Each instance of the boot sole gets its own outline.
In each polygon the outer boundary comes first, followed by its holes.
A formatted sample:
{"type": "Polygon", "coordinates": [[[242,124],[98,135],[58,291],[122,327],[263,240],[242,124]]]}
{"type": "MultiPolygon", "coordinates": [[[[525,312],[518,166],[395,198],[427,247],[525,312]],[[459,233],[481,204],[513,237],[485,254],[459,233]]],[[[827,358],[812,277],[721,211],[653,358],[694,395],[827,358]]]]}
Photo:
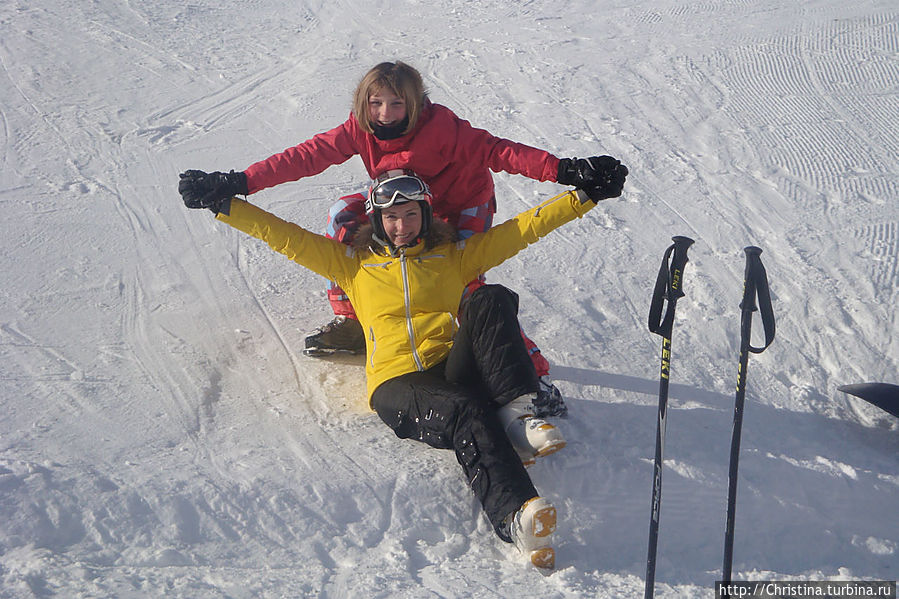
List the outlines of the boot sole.
{"type": "Polygon", "coordinates": [[[311,357],[325,357],[337,355],[364,355],[365,350],[331,349],[333,348],[306,348],[302,350],[303,355],[311,357]]]}
{"type": "MultiPolygon", "coordinates": [[[[557,523],[557,512],[554,506],[548,504],[533,513],[530,517],[529,530],[523,532],[531,539],[527,544],[529,548],[520,547],[530,561],[532,565],[541,570],[546,571],[554,569],[555,565],[555,550],[550,546],[551,536],[555,531],[557,523]]],[[[527,510],[528,504],[541,498],[533,498],[524,504],[521,509],[527,510]]]]}
{"type": "Polygon", "coordinates": [[[530,555],[530,560],[532,565],[542,570],[553,570],[555,567],[555,553],[553,547],[545,547],[532,551],[530,555]]]}
{"type": "Polygon", "coordinates": [[[556,529],[557,515],[555,507],[549,506],[537,511],[533,517],[533,529],[531,533],[534,537],[539,538],[549,537],[556,529]]]}
{"type": "Polygon", "coordinates": [[[536,452],[535,457],[541,458],[557,452],[562,449],[567,445],[566,441],[562,440],[558,440],[556,441],[552,441],[545,445],[539,450],[536,452]]]}

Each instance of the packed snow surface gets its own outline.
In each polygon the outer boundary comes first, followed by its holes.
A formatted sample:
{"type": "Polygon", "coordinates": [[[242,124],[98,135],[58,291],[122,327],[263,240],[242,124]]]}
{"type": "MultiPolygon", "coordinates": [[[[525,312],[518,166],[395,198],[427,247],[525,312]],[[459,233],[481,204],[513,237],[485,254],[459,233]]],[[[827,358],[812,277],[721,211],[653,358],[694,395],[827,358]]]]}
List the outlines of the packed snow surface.
{"type": "MultiPolygon", "coordinates": [[[[239,1],[7,0],[0,4],[0,523],[0,597],[152,597],[613,598],[641,596],[645,576],[661,340],[646,325],[652,283],[673,234],[694,238],[674,330],[656,591],[658,597],[708,597],[721,574],[729,451],[737,367],[745,246],[762,247],[777,318],[777,338],[766,352],[750,357],[740,470],[734,562],[735,579],[896,579],[899,571],[899,423],[891,415],[837,390],[839,384],[899,380],[899,11],[895,1],[657,0],[480,0],[269,0],[239,1]],[[571,411],[563,426],[569,447],[530,468],[536,486],[559,507],[558,570],[544,578],[491,532],[451,453],[397,438],[366,408],[360,361],[307,359],[299,353],[305,333],[330,319],[323,280],[201,212],[185,210],[176,189],[180,170],[238,170],[344,121],[356,81],[375,63],[397,58],[420,68],[432,98],[493,133],[567,156],[612,154],[631,169],[625,192],[488,274],[520,293],[522,325],[544,352],[571,411]]],[[[368,184],[356,157],[317,176],[255,194],[254,203],[319,232],[331,202],[368,184]]],[[[559,185],[496,174],[500,221],[561,190],[559,185]]]]}

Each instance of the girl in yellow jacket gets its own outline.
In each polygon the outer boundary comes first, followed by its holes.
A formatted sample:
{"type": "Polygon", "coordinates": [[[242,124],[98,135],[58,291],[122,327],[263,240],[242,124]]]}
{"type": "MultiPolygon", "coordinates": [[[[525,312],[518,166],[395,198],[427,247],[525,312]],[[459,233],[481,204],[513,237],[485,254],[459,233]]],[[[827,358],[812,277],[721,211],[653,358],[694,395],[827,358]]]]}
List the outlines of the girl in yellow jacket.
{"type": "Polygon", "coordinates": [[[352,248],[285,221],[236,197],[208,204],[201,189],[191,192],[191,172],[182,174],[181,193],[188,208],[210,208],[220,221],[268,243],[273,249],[326,278],[336,281],[352,300],[366,335],[366,374],[369,404],[399,438],[414,438],[433,447],[453,449],[468,481],[500,539],[514,543],[539,568],[554,568],[554,551],[550,542],[556,519],[556,508],[538,494],[523,466],[566,445],[557,428],[533,416],[532,402],[538,387],[537,375],[519,331],[516,294],[499,285],[486,285],[470,295],[460,316],[459,298],[468,282],[511,257],[552,230],[592,209],[600,199],[619,196],[628,170],[616,160],[604,156],[589,180],[601,182],[588,189],[565,192],[487,231],[456,243],[447,224],[433,217],[428,186],[410,170],[384,172],[372,182],[365,207],[371,223],[360,231],[352,248]]]}

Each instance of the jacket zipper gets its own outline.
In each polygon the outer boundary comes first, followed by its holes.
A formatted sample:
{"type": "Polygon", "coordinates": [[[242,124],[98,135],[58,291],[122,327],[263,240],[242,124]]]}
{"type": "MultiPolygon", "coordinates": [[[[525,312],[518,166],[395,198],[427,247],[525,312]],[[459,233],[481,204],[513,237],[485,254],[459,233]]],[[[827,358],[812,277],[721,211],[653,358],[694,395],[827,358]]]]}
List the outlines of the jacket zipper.
{"type": "Polygon", "coordinates": [[[408,274],[408,268],[405,251],[401,251],[400,260],[403,283],[407,331],[411,348],[412,356],[418,371],[423,371],[424,369],[422,362],[417,350],[412,322],[411,305],[411,295],[408,274]]]}

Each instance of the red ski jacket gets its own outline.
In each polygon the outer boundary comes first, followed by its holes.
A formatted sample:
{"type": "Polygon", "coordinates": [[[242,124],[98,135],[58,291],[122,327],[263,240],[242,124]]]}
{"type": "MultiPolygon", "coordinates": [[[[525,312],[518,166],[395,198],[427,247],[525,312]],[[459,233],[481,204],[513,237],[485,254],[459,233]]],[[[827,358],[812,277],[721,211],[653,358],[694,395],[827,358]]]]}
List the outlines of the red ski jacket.
{"type": "Polygon", "coordinates": [[[519,174],[541,181],[556,181],[559,159],[546,151],[494,136],[485,130],[474,128],[469,122],[458,117],[448,108],[438,104],[427,103],[414,130],[398,139],[380,140],[362,129],[352,114],[343,124],[249,167],[245,170],[249,193],[320,173],[330,166],[340,164],[357,154],[361,157],[371,178],[388,169],[411,168],[428,183],[434,197],[434,212],[445,219],[468,208],[487,203],[494,196],[494,185],[490,170],[519,174]]]}

